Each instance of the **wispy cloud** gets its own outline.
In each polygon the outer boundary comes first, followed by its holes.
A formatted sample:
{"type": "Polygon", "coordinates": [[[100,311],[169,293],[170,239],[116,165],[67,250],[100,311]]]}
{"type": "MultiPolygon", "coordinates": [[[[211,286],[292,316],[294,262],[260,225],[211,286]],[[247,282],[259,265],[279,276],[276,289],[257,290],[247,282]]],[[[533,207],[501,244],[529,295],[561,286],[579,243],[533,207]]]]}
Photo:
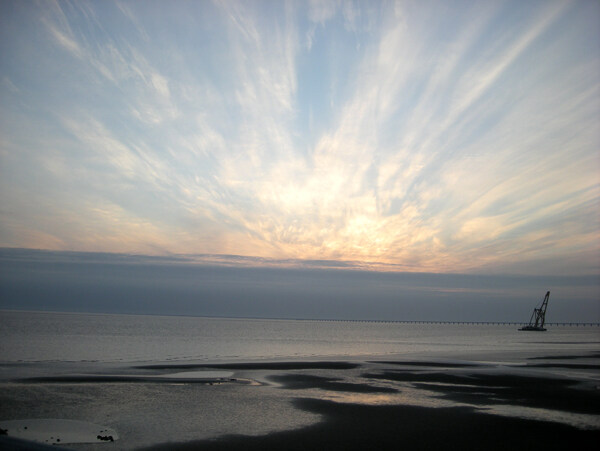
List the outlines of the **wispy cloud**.
{"type": "Polygon", "coordinates": [[[0,244],[7,246],[164,253],[234,254],[285,261],[338,261],[415,271],[508,271],[535,263],[531,271],[598,272],[596,253],[600,251],[598,207],[600,196],[598,130],[600,86],[598,53],[584,51],[600,34],[593,20],[599,6],[582,2],[426,4],[353,2],[286,2],[276,3],[216,1],[194,4],[176,3],[167,11],[155,4],[49,2],[38,8],[19,3],[4,20],[5,46],[1,89],[2,200],[11,207],[0,214],[0,244]],[[18,173],[25,186],[13,188],[18,173]]]}

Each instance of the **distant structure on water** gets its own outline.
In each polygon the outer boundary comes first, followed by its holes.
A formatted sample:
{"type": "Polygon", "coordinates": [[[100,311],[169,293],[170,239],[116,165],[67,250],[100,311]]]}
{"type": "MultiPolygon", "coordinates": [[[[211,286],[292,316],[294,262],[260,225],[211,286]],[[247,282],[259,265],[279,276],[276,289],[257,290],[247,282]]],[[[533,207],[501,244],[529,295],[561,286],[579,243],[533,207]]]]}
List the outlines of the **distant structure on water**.
{"type": "Polygon", "coordinates": [[[546,328],[544,328],[545,320],[545,315],[549,299],[550,291],[548,291],[545,296],[540,307],[538,308],[534,308],[532,315],[528,324],[519,329],[521,331],[546,331],[546,328]]]}

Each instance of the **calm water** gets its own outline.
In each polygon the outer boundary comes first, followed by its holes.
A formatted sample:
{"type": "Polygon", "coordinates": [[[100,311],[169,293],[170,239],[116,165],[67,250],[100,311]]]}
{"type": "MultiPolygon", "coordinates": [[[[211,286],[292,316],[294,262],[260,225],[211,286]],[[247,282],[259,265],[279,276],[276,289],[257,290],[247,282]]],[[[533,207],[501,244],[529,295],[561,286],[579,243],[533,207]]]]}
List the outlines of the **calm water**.
{"type": "Polygon", "coordinates": [[[551,352],[591,352],[600,350],[600,329],[596,327],[555,327],[544,333],[518,332],[515,325],[452,325],[319,321],[273,320],[88,314],[0,311],[0,363],[27,362],[86,362],[203,361],[269,359],[311,357],[376,355],[419,353],[453,354],[495,351],[515,352],[522,351],[546,353],[551,352]]]}

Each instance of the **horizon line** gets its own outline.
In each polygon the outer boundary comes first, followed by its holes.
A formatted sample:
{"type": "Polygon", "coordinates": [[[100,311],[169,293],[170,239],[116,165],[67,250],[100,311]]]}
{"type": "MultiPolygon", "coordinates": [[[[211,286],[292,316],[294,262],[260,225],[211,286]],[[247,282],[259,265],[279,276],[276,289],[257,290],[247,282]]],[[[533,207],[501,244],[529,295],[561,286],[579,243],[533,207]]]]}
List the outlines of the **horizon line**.
{"type": "MultiPolygon", "coordinates": [[[[528,324],[528,321],[506,321],[488,320],[474,321],[452,320],[404,320],[382,319],[353,319],[331,318],[287,317],[237,316],[178,314],[154,313],[102,312],[48,310],[4,309],[0,308],[0,312],[23,313],[50,313],[74,315],[117,316],[145,316],[179,318],[177,317],[212,319],[241,320],[293,321],[339,322],[393,323],[396,324],[431,324],[454,325],[479,325],[502,326],[516,326],[528,324]]],[[[562,321],[555,321],[553,322],[545,322],[545,326],[566,327],[600,327],[600,322],[562,321]]]]}

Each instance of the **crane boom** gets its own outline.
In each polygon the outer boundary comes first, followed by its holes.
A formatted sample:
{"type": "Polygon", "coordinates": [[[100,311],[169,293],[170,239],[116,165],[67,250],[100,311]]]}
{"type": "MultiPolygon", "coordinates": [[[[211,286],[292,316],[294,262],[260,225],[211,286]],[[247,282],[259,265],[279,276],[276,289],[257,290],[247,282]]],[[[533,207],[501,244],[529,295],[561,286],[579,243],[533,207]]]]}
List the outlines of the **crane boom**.
{"type": "Polygon", "coordinates": [[[547,331],[544,327],[545,321],[545,316],[549,298],[550,292],[549,290],[545,296],[539,308],[534,308],[532,315],[528,324],[518,330],[525,331],[547,331]]]}

